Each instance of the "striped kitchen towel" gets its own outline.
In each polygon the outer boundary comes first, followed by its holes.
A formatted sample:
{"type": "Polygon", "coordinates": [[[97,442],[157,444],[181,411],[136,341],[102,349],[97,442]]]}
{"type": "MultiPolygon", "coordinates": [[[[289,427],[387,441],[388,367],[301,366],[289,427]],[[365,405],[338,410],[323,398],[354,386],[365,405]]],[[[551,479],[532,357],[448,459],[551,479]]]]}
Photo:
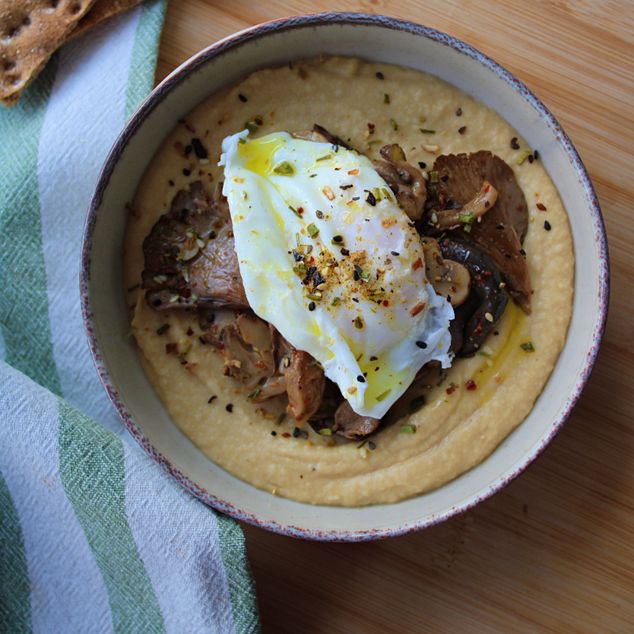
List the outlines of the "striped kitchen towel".
{"type": "Polygon", "coordinates": [[[233,521],[215,514],[180,488],[128,438],[107,399],[93,368],[81,321],[78,284],[81,233],[89,199],[105,155],[128,116],[151,87],[165,5],[164,0],[152,0],[65,46],[13,109],[0,111],[0,632],[255,632],[258,627],[254,589],[249,573],[241,530],[233,521]]]}

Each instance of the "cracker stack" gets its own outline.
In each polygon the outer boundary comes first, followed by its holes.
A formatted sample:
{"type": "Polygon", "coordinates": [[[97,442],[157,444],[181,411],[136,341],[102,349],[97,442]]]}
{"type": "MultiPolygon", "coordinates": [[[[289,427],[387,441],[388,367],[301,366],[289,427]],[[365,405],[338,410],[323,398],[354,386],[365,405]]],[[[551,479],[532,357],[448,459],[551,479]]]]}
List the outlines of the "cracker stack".
{"type": "Polygon", "coordinates": [[[7,106],[13,105],[19,98],[22,92],[37,76],[53,52],[71,37],[84,32],[96,24],[137,4],[142,0],[0,0],[0,102],[7,106]]]}

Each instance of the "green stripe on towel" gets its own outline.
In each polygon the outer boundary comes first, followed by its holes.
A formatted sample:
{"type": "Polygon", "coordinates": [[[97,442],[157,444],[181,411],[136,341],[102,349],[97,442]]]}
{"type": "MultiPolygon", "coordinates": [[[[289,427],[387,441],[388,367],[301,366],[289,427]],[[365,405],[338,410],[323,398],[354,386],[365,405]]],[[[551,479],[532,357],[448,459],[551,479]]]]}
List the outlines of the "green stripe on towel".
{"type": "Polygon", "coordinates": [[[125,120],[129,118],[139,104],[149,93],[152,89],[154,84],[154,75],[158,50],[155,34],[160,32],[164,18],[166,3],[161,0],[150,0],[141,6],[139,19],[134,42],[129,70],[125,109],[125,120]]]}
{"type": "Polygon", "coordinates": [[[47,281],[42,248],[37,166],[39,140],[48,101],[56,72],[56,62],[54,58],[13,108],[3,110],[0,120],[0,165],[3,172],[0,182],[0,233],[4,247],[0,252],[0,325],[5,344],[7,362],[56,394],[60,394],[60,385],[53,357],[48,312],[47,281]]]}
{"type": "Polygon", "coordinates": [[[31,631],[30,620],[30,595],[27,566],[20,523],[8,489],[2,475],[0,475],[0,632],[10,632],[14,634],[26,633],[31,631]]]}
{"type": "Polygon", "coordinates": [[[245,538],[240,526],[233,520],[217,512],[218,530],[221,554],[223,559],[231,601],[234,627],[236,634],[253,634],[260,631],[255,588],[250,572],[250,568],[246,553],[245,538]]]}
{"type": "Polygon", "coordinates": [[[59,453],[59,464],[61,480],[67,495],[83,528],[105,582],[112,612],[112,620],[115,632],[132,632],[157,633],[164,632],[164,623],[154,591],[144,565],[141,560],[129,526],[125,510],[124,487],[125,482],[123,445],[120,440],[65,403],[60,400],[59,453]]]}

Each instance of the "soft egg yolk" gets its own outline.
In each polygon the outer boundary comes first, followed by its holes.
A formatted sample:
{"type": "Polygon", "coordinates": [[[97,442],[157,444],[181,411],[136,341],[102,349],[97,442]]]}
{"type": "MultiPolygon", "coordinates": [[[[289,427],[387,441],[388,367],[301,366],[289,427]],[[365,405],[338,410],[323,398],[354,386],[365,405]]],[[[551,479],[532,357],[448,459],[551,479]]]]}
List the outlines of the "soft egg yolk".
{"type": "Polygon", "coordinates": [[[263,177],[271,174],[273,168],[272,159],[274,155],[284,144],[283,140],[278,137],[264,137],[261,139],[256,139],[248,141],[248,148],[246,143],[238,143],[238,154],[245,159],[244,165],[246,169],[250,170],[263,177]]]}

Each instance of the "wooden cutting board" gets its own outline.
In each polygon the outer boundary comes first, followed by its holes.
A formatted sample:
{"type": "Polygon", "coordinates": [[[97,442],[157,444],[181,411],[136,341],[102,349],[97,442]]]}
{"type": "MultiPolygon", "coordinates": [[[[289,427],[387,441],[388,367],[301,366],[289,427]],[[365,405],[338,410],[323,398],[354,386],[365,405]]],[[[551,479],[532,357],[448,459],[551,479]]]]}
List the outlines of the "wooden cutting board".
{"type": "Polygon", "coordinates": [[[634,156],[634,3],[626,0],[488,1],[484,0],[405,2],[387,0],[255,2],[248,0],[174,0],[169,4],[158,64],[157,81],[192,54],[216,40],[251,25],[287,15],[332,10],[384,13],[429,25],[469,42],[511,70],[542,98],[569,133],[589,169],[599,195],[609,235],[612,271],[612,299],[606,337],[594,374],[572,418],[544,454],[510,486],[469,513],[423,532],[377,543],[355,544],[323,544],[298,541],[245,526],[248,551],[256,582],[264,632],[327,633],[481,632],[634,632],[634,156]]]}

